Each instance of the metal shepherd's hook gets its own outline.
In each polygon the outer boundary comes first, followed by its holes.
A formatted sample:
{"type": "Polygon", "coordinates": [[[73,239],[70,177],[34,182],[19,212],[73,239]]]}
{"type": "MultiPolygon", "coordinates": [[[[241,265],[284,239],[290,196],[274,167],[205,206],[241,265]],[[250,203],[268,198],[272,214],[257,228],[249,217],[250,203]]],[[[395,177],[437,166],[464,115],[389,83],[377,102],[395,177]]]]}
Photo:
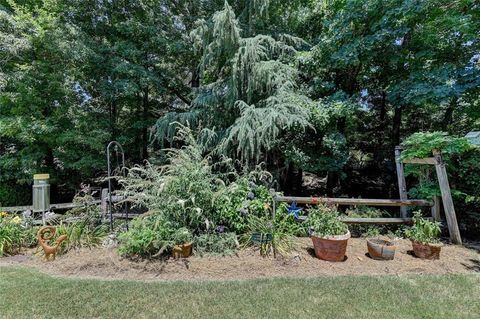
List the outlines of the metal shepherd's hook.
{"type": "MultiPolygon", "coordinates": [[[[121,170],[123,175],[124,174],[125,164],[125,158],[124,151],[120,143],[116,141],[112,141],[108,144],[107,149],[107,157],[108,179],[108,185],[109,207],[110,227],[110,231],[113,231],[113,221],[112,200],[112,185],[111,176],[112,172],[111,170],[110,151],[110,147],[114,145],[118,147],[120,149],[122,157],[122,165],[121,170]]],[[[126,216],[128,220],[128,212],[126,212],[127,216],[126,216]]]]}

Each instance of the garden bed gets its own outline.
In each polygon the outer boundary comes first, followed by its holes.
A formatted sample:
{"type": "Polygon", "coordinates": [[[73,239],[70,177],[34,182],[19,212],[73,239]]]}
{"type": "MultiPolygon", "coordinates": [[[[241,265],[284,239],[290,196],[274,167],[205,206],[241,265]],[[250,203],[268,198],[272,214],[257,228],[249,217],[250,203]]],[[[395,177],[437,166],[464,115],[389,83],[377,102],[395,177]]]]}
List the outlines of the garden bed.
{"type": "Polygon", "coordinates": [[[0,266],[11,265],[20,265],[37,269],[43,272],[57,276],[111,279],[166,280],[235,280],[280,277],[306,277],[352,275],[413,274],[439,274],[480,272],[480,255],[478,250],[466,248],[462,246],[446,245],[442,250],[440,260],[424,260],[414,257],[411,252],[412,247],[409,240],[398,240],[397,245],[397,252],[393,261],[381,261],[373,260],[366,255],[367,251],[365,239],[354,238],[350,239],[347,248],[347,260],[339,263],[333,263],[320,260],[314,257],[310,238],[299,238],[300,248],[285,258],[261,257],[258,252],[251,250],[242,250],[236,256],[224,257],[199,257],[193,256],[187,259],[175,260],[133,261],[119,257],[117,249],[98,248],[73,251],[65,255],[58,256],[54,262],[44,262],[39,255],[32,255],[34,250],[29,251],[24,255],[0,258],[0,266]]]}

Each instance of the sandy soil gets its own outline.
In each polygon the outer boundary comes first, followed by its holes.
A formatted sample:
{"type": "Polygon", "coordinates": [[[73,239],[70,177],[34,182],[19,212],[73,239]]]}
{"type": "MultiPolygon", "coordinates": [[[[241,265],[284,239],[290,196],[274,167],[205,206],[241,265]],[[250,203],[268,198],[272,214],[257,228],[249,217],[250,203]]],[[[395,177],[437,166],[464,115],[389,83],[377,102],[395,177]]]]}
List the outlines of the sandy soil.
{"type": "Polygon", "coordinates": [[[39,254],[33,254],[33,250],[22,255],[0,258],[0,266],[11,265],[16,265],[34,268],[42,272],[57,276],[68,277],[114,279],[158,280],[230,280],[281,277],[307,277],[349,275],[415,274],[438,274],[480,272],[480,254],[478,249],[451,245],[447,245],[442,248],[440,260],[424,260],[417,258],[412,255],[410,242],[406,240],[398,240],[395,259],[391,261],[376,261],[368,257],[365,239],[351,238],[347,250],[347,259],[343,262],[336,263],[319,260],[313,256],[313,248],[309,238],[299,239],[299,250],[287,257],[274,259],[273,257],[262,258],[257,251],[249,250],[241,251],[238,256],[224,257],[197,257],[193,256],[187,259],[179,260],[132,261],[119,256],[117,250],[104,248],[84,249],[59,256],[52,262],[45,262],[39,254]]]}

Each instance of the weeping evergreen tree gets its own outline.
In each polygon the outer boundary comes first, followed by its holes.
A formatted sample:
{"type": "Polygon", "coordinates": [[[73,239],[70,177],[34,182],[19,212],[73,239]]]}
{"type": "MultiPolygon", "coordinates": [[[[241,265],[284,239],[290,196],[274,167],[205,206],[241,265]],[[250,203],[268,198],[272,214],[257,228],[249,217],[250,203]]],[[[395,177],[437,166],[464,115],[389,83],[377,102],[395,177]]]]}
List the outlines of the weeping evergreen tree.
{"type": "Polygon", "coordinates": [[[245,1],[240,15],[246,23],[240,23],[232,7],[226,1],[223,10],[215,13],[210,20],[200,20],[196,22],[196,27],[190,35],[199,59],[200,85],[195,91],[195,96],[191,104],[180,110],[168,113],[156,122],[156,136],[161,140],[170,140],[174,131],[173,122],[188,123],[193,126],[200,125],[210,128],[215,134],[214,146],[217,152],[238,158],[244,162],[252,164],[264,160],[269,153],[275,151],[283,134],[294,129],[300,132],[310,126],[308,109],[303,106],[311,102],[303,93],[299,86],[296,58],[300,48],[305,47],[305,42],[291,35],[278,35],[252,34],[257,18],[267,14],[269,1],[245,1]],[[247,30],[241,30],[240,25],[247,25],[247,30]]]}

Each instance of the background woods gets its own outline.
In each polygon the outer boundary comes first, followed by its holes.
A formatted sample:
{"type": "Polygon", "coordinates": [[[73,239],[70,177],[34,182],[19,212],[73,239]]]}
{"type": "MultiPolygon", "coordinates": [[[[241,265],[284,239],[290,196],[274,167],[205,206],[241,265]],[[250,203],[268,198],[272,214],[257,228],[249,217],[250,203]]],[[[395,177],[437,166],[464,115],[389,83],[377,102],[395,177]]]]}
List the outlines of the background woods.
{"type": "MultiPolygon", "coordinates": [[[[70,200],[81,182],[92,181],[105,174],[105,147],[109,140],[118,140],[125,148],[129,165],[150,162],[165,163],[164,148],[180,146],[173,138],[178,123],[188,124],[196,133],[204,151],[215,157],[229,156],[248,168],[263,162],[287,194],[307,193],[387,198],[398,197],[393,149],[408,136],[419,131],[444,131],[455,137],[480,128],[480,5],[474,0],[440,1],[375,0],[361,1],[335,0],[313,1],[246,0],[242,1],[88,0],[0,0],[0,203],[5,206],[29,203],[31,175],[38,172],[51,173],[53,202],[70,200]]],[[[459,148],[447,162],[459,170],[450,172],[457,203],[464,218],[478,214],[480,186],[478,151],[459,148]]],[[[415,196],[427,196],[436,191],[423,172],[412,172],[409,180],[415,196]]],[[[422,144],[439,137],[424,134],[422,144]]]]}

